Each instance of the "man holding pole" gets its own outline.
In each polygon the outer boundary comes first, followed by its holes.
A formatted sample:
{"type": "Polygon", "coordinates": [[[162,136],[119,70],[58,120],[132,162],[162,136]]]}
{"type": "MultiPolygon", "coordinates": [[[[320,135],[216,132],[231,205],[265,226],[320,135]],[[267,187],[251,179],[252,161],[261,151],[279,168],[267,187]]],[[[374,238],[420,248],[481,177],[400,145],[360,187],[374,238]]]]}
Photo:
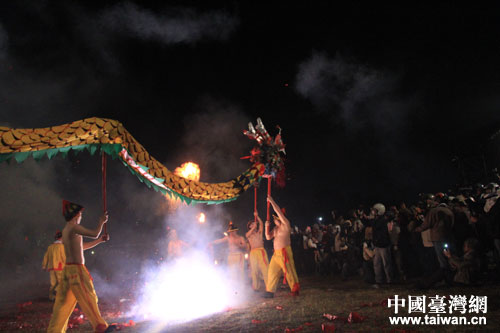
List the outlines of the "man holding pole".
{"type": "Polygon", "coordinates": [[[94,229],[88,229],[80,225],[82,216],[83,206],[63,200],[63,214],[67,222],[62,232],[62,240],[66,255],[66,263],[63,270],[62,282],[58,288],[52,315],[47,332],[65,332],[67,327],[69,318],[77,302],[91,323],[95,332],[110,332],[117,328],[113,325],[109,326],[101,315],[97,303],[98,299],[94,289],[92,278],[85,266],[85,260],[83,251],[91,248],[110,239],[106,233],[100,237],[102,230],[108,219],[106,211],[99,220],[98,226],[94,229]],[[93,238],[93,241],[83,243],[83,236],[93,238]]]}
{"type": "Polygon", "coordinates": [[[227,259],[227,265],[230,273],[230,277],[235,281],[242,282],[244,277],[244,263],[245,265],[244,253],[248,250],[248,246],[244,238],[237,233],[238,229],[231,220],[225,237],[212,241],[209,245],[221,244],[222,243],[227,242],[229,251],[227,259]]]}
{"type": "Polygon", "coordinates": [[[254,215],[255,219],[248,223],[249,231],[245,234],[251,249],[249,257],[250,266],[252,282],[252,288],[256,291],[260,290],[261,282],[261,278],[263,279],[265,284],[267,285],[268,268],[269,264],[267,253],[264,248],[263,235],[263,223],[255,210],[254,215]]]}
{"type": "Polygon", "coordinates": [[[293,296],[298,296],[300,288],[299,282],[294,263],[290,240],[291,228],[290,223],[280,208],[270,195],[266,200],[272,205],[273,209],[277,215],[273,214],[273,216],[275,227],[271,229],[269,221],[265,221],[265,231],[266,239],[269,240],[274,239],[274,252],[268,270],[268,275],[266,287],[266,293],[264,297],[268,298],[272,298],[277,288],[278,283],[282,270],[289,285],[293,296]]]}

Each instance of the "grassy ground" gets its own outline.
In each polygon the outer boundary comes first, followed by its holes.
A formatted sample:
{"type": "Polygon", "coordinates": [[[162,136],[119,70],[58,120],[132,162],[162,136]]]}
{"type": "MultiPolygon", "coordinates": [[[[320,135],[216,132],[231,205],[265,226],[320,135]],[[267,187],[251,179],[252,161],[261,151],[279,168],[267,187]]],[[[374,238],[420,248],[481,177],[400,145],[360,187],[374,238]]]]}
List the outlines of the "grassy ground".
{"type": "MultiPolygon", "coordinates": [[[[397,285],[375,289],[363,283],[357,277],[348,281],[342,281],[335,277],[309,277],[301,279],[302,290],[300,297],[291,297],[288,289],[279,289],[274,299],[264,299],[257,295],[252,295],[246,303],[237,308],[179,325],[166,326],[150,321],[139,322],[132,326],[123,328],[123,332],[287,332],[322,332],[322,324],[334,325],[337,332],[489,332],[500,332],[500,300],[497,296],[500,292],[500,286],[496,285],[468,288],[439,288],[426,291],[413,290],[407,285],[397,285]],[[394,315],[394,309],[389,309],[384,301],[396,294],[402,296],[468,295],[488,296],[487,326],[391,326],[388,317],[394,315]],[[359,323],[349,323],[342,320],[329,321],[322,315],[326,313],[347,318],[350,312],[356,312],[365,319],[359,323]]],[[[0,331],[24,331],[37,332],[45,330],[50,316],[52,303],[40,299],[3,313],[0,319],[0,331]]],[[[100,299],[100,306],[103,314],[108,321],[121,323],[128,322],[129,318],[124,318],[120,315],[125,309],[110,299],[100,299]]],[[[87,321],[70,330],[74,332],[88,332],[92,330],[87,321]]],[[[406,315],[408,310],[403,309],[399,315],[406,315]]]]}

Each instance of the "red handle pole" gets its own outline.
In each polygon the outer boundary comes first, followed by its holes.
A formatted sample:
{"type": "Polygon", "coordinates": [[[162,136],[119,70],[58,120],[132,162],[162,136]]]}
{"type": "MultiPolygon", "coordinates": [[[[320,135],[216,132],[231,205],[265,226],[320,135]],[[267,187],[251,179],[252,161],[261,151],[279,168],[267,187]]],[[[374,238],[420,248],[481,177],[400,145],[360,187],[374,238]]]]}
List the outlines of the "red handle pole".
{"type": "MultiPolygon", "coordinates": [[[[103,211],[104,214],[107,210],[106,193],[106,155],[104,151],[102,151],[102,193],[103,211]]],[[[107,224],[108,223],[104,224],[104,232],[106,235],[107,231],[107,224]]]]}
{"type": "MultiPolygon", "coordinates": [[[[268,181],[267,191],[267,195],[270,196],[271,194],[271,183],[272,177],[267,177],[268,181]]],[[[270,202],[266,200],[267,202],[267,221],[270,221],[270,202]]]]}
{"type": "MultiPolygon", "coordinates": [[[[257,212],[257,186],[254,186],[254,213],[257,212]]],[[[257,219],[255,215],[254,217],[254,221],[257,222],[257,219]]]]}

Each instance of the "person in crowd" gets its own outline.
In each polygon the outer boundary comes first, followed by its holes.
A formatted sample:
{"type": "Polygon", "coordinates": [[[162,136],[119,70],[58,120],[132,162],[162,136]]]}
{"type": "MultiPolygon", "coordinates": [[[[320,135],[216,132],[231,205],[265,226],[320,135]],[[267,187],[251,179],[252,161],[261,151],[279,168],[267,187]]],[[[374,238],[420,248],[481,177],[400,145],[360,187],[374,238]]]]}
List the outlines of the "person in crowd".
{"type": "Polygon", "coordinates": [[[312,228],[309,226],[307,226],[303,238],[304,257],[305,263],[304,261],[305,271],[309,274],[315,273],[316,261],[317,254],[318,248],[317,243],[312,234],[312,228]]]}
{"type": "Polygon", "coordinates": [[[397,245],[399,253],[400,253],[401,261],[402,280],[406,280],[413,273],[411,268],[412,266],[411,261],[417,257],[416,252],[412,249],[411,242],[411,234],[408,227],[412,219],[412,215],[411,211],[407,207],[405,202],[402,202],[399,207],[399,212],[397,218],[396,218],[399,229],[400,230],[397,245]]]}
{"type": "Polygon", "coordinates": [[[476,249],[479,241],[475,238],[469,238],[464,242],[463,249],[464,257],[460,257],[452,255],[449,249],[444,249],[443,252],[444,256],[447,258],[450,265],[455,273],[453,279],[454,282],[458,284],[470,285],[476,283],[478,279],[480,268],[480,260],[476,251],[476,249]]]}
{"type": "Polygon", "coordinates": [[[291,234],[291,247],[294,254],[297,272],[299,275],[307,272],[305,261],[304,257],[306,254],[303,243],[304,241],[304,234],[301,229],[297,226],[293,226],[291,234]]]}
{"type": "Polygon", "coordinates": [[[57,231],[55,235],[55,240],[47,249],[44,256],[42,264],[42,269],[49,272],[50,277],[49,300],[55,301],[56,295],[56,291],[57,287],[61,284],[62,280],[62,274],[64,266],[66,261],[66,257],[62,240],[62,231],[57,231]]]}
{"type": "Polygon", "coordinates": [[[385,282],[389,284],[392,283],[393,275],[391,252],[391,243],[389,233],[392,227],[392,221],[388,223],[385,214],[385,205],[378,203],[373,206],[372,213],[374,214],[373,231],[374,256],[374,262],[375,278],[377,285],[385,282]]]}
{"type": "Polygon", "coordinates": [[[468,237],[470,237],[471,232],[470,219],[469,220],[470,213],[465,202],[464,201],[454,200],[452,203],[452,209],[454,216],[454,223],[452,229],[452,235],[455,242],[455,248],[458,255],[462,255],[463,244],[468,237]]]}
{"type": "Polygon", "coordinates": [[[420,232],[430,230],[430,236],[439,265],[439,269],[433,272],[431,276],[426,276],[423,280],[418,283],[418,287],[424,289],[431,287],[437,282],[444,280],[449,285],[451,285],[451,268],[443,252],[443,249],[449,248],[452,241],[452,229],[454,221],[454,217],[453,213],[445,203],[438,204],[434,196],[428,196],[427,199],[427,204],[429,208],[422,224],[413,230],[415,232],[420,232]]]}
{"type": "Polygon", "coordinates": [[[454,223],[454,217],[453,213],[446,204],[438,204],[433,198],[426,200],[430,208],[422,224],[418,227],[414,229],[414,232],[421,232],[430,229],[430,235],[439,264],[441,269],[448,269],[449,265],[442,251],[445,247],[445,244],[449,244],[452,240],[452,235],[451,231],[454,223]]]}
{"type": "Polygon", "coordinates": [[[371,284],[376,287],[379,286],[375,284],[375,275],[374,270],[373,259],[375,255],[375,248],[372,241],[372,227],[365,227],[365,240],[363,243],[363,275],[365,283],[371,284]]]}
{"type": "Polygon", "coordinates": [[[398,223],[397,216],[400,213],[393,209],[386,214],[386,219],[388,223],[389,227],[389,236],[391,243],[391,256],[394,260],[396,270],[397,268],[398,278],[402,281],[406,280],[406,276],[403,267],[403,261],[399,245],[399,240],[401,231],[400,227],[398,223]]]}

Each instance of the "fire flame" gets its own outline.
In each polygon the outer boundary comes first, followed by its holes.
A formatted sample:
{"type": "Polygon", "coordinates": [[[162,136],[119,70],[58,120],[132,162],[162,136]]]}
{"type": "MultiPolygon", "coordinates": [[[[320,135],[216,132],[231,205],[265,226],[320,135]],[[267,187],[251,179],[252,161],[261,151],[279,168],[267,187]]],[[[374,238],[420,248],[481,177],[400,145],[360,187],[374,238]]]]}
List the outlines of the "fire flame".
{"type": "Polygon", "coordinates": [[[200,177],[200,170],[199,166],[195,163],[191,162],[187,162],[185,163],[184,163],[179,167],[174,170],[174,174],[191,180],[198,181],[199,181],[200,177]]]}
{"type": "MultiPolygon", "coordinates": [[[[181,177],[191,180],[195,181],[199,181],[200,177],[200,170],[199,166],[195,163],[191,162],[185,162],[179,167],[174,170],[174,174],[181,177]]],[[[167,195],[166,197],[168,201],[168,210],[171,212],[175,211],[181,204],[180,200],[174,197],[170,197],[167,195]]],[[[201,220],[200,223],[204,223],[201,220]]]]}
{"type": "Polygon", "coordinates": [[[206,217],[204,213],[200,213],[198,217],[199,224],[200,223],[202,224],[205,223],[206,219],[206,217]]]}

